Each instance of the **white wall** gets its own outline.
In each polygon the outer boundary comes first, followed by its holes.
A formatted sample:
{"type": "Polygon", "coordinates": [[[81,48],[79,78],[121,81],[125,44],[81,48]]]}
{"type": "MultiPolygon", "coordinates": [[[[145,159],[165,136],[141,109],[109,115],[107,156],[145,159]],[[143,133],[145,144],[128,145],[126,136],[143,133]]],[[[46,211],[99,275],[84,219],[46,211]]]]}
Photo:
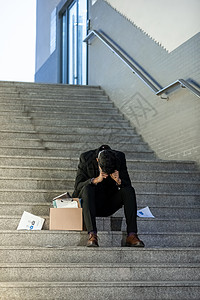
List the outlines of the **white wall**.
{"type": "Polygon", "coordinates": [[[154,39],[161,44],[170,52],[179,46],[200,31],[200,0],[104,0],[107,2],[114,8],[147,33],[154,39]]]}
{"type": "Polygon", "coordinates": [[[45,62],[49,57],[50,55],[50,36],[51,18],[51,14],[54,9],[58,4],[61,0],[37,0],[37,9],[36,30],[36,62],[35,71],[37,72],[39,69],[45,62]]]}
{"type": "MultiPolygon", "coordinates": [[[[179,88],[170,93],[168,101],[157,96],[135,75],[130,70],[120,59],[116,56],[98,39],[91,39],[89,47],[89,84],[94,85],[99,85],[105,90],[109,97],[142,136],[159,158],[167,160],[192,160],[200,163],[200,142],[199,138],[200,126],[200,99],[187,90],[179,88]]],[[[97,0],[91,7],[91,25],[93,29],[100,30],[113,40],[117,46],[121,48],[137,65],[141,69],[154,80],[159,84],[160,88],[168,85],[178,79],[182,78],[193,84],[197,88],[199,88],[200,78],[200,33],[198,33],[186,41],[181,45],[169,53],[136,26],[120,14],[114,9],[104,0],[97,0]]]]}

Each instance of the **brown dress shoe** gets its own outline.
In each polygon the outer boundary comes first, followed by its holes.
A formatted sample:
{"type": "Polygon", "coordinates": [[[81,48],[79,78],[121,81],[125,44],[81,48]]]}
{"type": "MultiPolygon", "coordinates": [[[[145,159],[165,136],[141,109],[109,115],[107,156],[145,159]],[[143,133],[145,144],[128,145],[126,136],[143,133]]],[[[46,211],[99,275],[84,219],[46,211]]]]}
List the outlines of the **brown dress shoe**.
{"type": "Polygon", "coordinates": [[[143,242],[139,239],[137,234],[133,234],[129,236],[128,236],[126,240],[126,246],[131,247],[143,247],[145,246],[143,242]]]}
{"type": "Polygon", "coordinates": [[[90,232],[89,237],[87,244],[87,247],[99,247],[98,242],[98,238],[96,234],[95,233],[91,233],[90,232]]]}

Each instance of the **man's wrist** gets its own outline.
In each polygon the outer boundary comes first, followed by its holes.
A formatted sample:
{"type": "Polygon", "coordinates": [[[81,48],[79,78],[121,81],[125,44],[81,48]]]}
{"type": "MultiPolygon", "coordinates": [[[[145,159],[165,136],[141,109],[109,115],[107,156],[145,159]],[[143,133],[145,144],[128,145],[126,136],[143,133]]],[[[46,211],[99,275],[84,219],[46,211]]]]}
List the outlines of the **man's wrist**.
{"type": "Polygon", "coordinates": [[[97,183],[95,180],[95,178],[91,178],[90,181],[90,183],[96,185],[97,183]]]}

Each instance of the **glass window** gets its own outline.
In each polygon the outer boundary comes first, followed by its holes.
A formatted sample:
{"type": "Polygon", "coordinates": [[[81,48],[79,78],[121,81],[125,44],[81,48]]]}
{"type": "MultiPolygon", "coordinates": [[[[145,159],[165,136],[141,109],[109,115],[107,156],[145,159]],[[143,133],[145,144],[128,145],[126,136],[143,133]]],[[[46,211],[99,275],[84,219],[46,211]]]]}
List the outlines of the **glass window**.
{"type": "Polygon", "coordinates": [[[86,73],[87,65],[86,67],[87,59],[87,44],[83,42],[83,41],[87,34],[87,1],[83,1],[79,0],[79,6],[78,19],[79,17],[78,26],[78,46],[79,44],[78,51],[78,83],[81,84],[86,84],[86,79],[87,71],[86,73]]]}
{"type": "Polygon", "coordinates": [[[83,42],[84,39],[87,34],[87,0],[75,0],[67,9],[62,18],[62,83],[77,84],[87,84],[87,44],[83,42]]]}
{"type": "Polygon", "coordinates": [[[51,20],[50,35],[50,54],[51,54],[55,51],[56,47],[56,8],[52,11],[51,16],[51,20]]]}
{"type": "Polygon", "coordinates": [[[67,83],[67,15],[66,11],[63,15],[62,20],[62,83],[67,83]]]}
{"type": "Polygon", "coordinates": [[[77,52],[78,48],[77,37],[78,21],[77,14],[77,1],[73,3],[69,10],[69,38],[68,49],[69,53],[68,60],[68,83],[71,84],[77,84],[78,80],[77,73],[77,59],[78,61],[77,52]]]}

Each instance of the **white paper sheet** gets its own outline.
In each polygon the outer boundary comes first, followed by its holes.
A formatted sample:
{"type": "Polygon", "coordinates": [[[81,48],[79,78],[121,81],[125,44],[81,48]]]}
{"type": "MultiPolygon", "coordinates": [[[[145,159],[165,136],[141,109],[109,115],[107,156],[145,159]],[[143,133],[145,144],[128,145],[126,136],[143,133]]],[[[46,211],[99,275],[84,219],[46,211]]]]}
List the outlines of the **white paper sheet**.
{"type": "Polygon", "coordinates": [[[151,212],[148,206],[144,208],[137,211],[137,215],[138,217],[147,218],[155,218],[151,212]]]}
{"type": "Polygon", "coordinates": [[[24,211],[22,215],[21,219],[17,228],[17,230],[41,230],[44,223],[45,219],[42,218],[38,216],[36,216],[28,212],[24,211]]]}
{"type": "Polygon", "coordinates": [[[53,207],[56,208],[78,208],[78,205],[77,201],[75,201],[68,199],[56,199],[58,200],[54,200],[53,203],[53,207]]]}
{"type": "Polygon", "coordinates": [[[53,200],[62,199],[71,199],[72,201],[72,199],[69,194],[70,193],[66,192],[62,194],[57,196],[54,198],[53,199],[53,200]]]}

